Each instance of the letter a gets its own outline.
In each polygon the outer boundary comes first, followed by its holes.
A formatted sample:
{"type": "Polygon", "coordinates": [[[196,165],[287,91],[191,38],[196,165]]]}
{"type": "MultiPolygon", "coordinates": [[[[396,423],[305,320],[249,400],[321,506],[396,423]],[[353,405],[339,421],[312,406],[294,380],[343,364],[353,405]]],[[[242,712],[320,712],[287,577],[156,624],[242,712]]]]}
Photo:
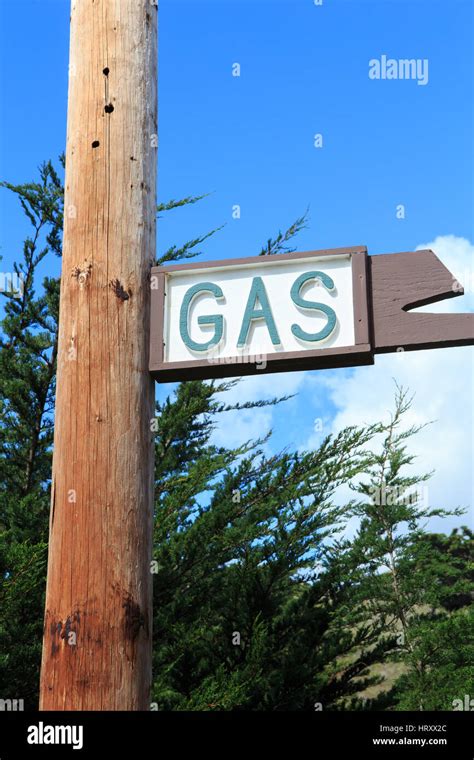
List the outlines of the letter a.
{"type": "Polygon", "coordinates": [[[273,345],[280,345],[280,340],[271,310],[270,305],[264,284],[261,277],[254,277],[248,299],[237,344],[239,348],[246,345],[251,321],[259,319],[265,319],[273,345]],[[258,298],[261,308],[257,310],[256,305],[258,298]]]}

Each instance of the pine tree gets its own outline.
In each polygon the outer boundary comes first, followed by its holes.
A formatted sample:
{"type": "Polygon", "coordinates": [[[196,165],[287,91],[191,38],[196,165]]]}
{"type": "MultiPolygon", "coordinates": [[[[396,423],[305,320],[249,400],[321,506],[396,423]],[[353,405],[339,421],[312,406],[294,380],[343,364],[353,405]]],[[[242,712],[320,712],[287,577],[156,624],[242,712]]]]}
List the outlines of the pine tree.
{"type": "Polygon", "coordinates": [[[425,533],[425,527],[429,518],[463,514],[461,509],[431,508],[427,502],[425,489],[420,487],[429,479],[430,474],[411,474],[406,470],[413,464],[414,456],[408,453],[406,441],[421,430],[421,425],[401,430],[402,421],[412,402],[406,390],[397,387],[395,411],[387,425],[380,425],[379,431],[383,438],[380,452],[372,452],[372,463],[367,472],[368,479],[356,485],[355,489],[363,498],[351,511],[361,522],[353,540],[337,547],[341,558],[337,562],[352,574],[356,591],[348,602],[348,622],[354,626],[365,626],[372,630],[373,640],[382,647],[383,660],[400,662],[403,674],[388,694],[383,694],[373,706],[400,709],[448,709],[446,692],[430,686],[438,679],[448,684],[451,678],[439,675],[447,662],[464,671],[457,680],[452,680],[448,690],[452,700],[460,682],[472,690],[472,671],[469,679],[468,655],[474,639],[468,625],[472,607],[463,610],[457,615],[449,615],[449,604],[471,603],[472,579],[468,575],[469,561],[472,566],[472,539],[469,531],[463,530],[460,537],[450,539],[451,551],[446,551],[447,537],[425,533]],[[447,655],[446,643],[450,641],[450,630],[455,648],[447,655]],[[465,647],[457,647],[461,631],[465,639],[465,647]],[[443,640],[444,648],[438,645],[443,640]]]}
{"type": "Polygon", "coordinates": [[[154,597],[154,660],[155,678],[153,700],[159,709],[226,710],[315,709],[315,704],[331,708],[342,694],[359,689],[353,680],[367,664],[356,659],[350,672],[337,673],[337,659],[360,645],[360,635],[347,635],[338,641],[331,634],[331,606],[338,596],[326,577],[319,579],[316,569],[324,552],[324,546],[343,520],[346,508],[335,505],[333,497],[338,487],[366,469],[367,462],[364,449],[374,430],[346,429],[334,438],[328,437],[317,451],[299,454],[284,452],[271,457],[265,456],[259,440],[236,450],[217,448],[211,443],[216,417],[241,406],[228,407],[214,399],[232,383],[184,383],[178,387],[175,398],[158,407],[157,496],[154,567],[155,574],[154,597]]]}
{"type": "Polygon", "coordinates": [[[27,707],[36,705],[41,650],[44,584],[47,554],[49,496],[57,340],[57,322],[59,303],[59,280],[54,278],[44,278],[40,295],[36,294],[36,274],[39,266],[47,256],[61,254],[63,188],[59,176],[49,161],[40,167],[38,182],[15,186],[8,183],[2,185],[16,194],[33,230],[24,242],[22,260],[13,267],[19,287],[6,290],[4,317],[1,324],[0,345],[0,575],[3,579],[0,589],[0,681],[7,696],[24,699],[27,707]]]}

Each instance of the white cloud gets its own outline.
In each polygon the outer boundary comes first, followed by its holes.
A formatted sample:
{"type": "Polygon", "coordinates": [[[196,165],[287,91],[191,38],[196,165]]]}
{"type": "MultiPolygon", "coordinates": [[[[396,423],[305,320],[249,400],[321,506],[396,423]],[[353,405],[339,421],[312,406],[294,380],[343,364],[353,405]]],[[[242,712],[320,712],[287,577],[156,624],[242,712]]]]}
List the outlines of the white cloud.
{"type": "MultiPolygon", "coordinates": [[[[226,412],[221,418],[218,426],[213,433],[212,442],[217,445],[237,446],[245,441],[262,437],[272,428],[275,407],[265,407],[247,410],[226,412]]],[[[250,376],[241,379],[239,383],[230,390],[220,396],[227,404],[242,403],[291,395],[299,391],[305,379],[305,373],[301,372],[294,373],[282,373],[250,376]]],[[[278,413],[284,413],[281,406],[278,413]]]]}
{"type": "MultiPolygon", "coordinates": [[[[474,350],[470,347],[463,347],[400,353],[376,356],[376,365],[319,377],[318,384],[326,387],[330,398],[337,410],[332,422],[332,431],[336,432],[346,425],[371,423],[387,418],[387,414],[393,407],[394,379],[415,394],[413,405],[405,417],[406,426],[434,422],[409,441],[409,448],[416,456],[416,472],[436,471],[427,486],[431,506],[472,508],[474,495],[473,462],[474,419],[473,412],[474,386],[474,350]]],[[[474,259],[474,247],[465,239],[448,235],[422,245],[417,248],[431,248],[465,287],[466,294],[439,304],[423,307],[422,311],[472,311],[473,295],[467,288],[472,281],[472,267],[474,259]]],[[[435,530],[449,529],[455,525],[472,521],[472,510],[470,515],[445,521],[433,520],[430,527],[435,530]]],[[[308,443],[318,442],[313,434],[308,443]]]]}
{"type": "Polygon", "coordinates": [[[425,307],[416,311],[459,312],[474,310],[474,247],[467,239],[451,235],[437,237],[434,241],[417,246],[416,250],[431,249],[464,288],[465,295],[445,300],[431,306],[425,307]]]}

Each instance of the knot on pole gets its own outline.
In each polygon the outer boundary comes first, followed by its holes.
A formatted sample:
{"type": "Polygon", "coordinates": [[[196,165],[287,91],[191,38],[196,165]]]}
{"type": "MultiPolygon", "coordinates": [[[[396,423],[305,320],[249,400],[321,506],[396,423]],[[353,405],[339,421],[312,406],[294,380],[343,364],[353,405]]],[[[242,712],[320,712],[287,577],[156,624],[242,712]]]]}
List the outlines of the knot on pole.
{"type": "Polygon", "coordinates": [[[80,289],[83,289],[86,284],[91,272],[92,268],[92,264],[88,263],[87,265],[82,267],[75,266],[72,271],[71,276],[78,280],[80,289]]]}

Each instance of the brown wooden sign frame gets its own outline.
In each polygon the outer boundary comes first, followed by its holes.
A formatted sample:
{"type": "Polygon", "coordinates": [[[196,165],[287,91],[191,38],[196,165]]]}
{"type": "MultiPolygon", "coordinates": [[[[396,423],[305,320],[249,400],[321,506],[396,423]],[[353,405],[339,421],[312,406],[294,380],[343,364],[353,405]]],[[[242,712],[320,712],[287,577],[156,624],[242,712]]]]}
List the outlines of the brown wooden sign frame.
{"type": "Polygon", "coordinates": [[[261,263],[266,260],[260,256],[157,267],[151,269],[152,288],[149,373],[159,382],[215,378],[301,370],[324,369],[374,364],[374,354],[474,344],[474,313],[458,314],[408,313],[410,309],[464,294],[463,288],[432,251],[427,250],[369,256],[365,246],[352,247],[280,254],[271,257],[272,261],[292,261],[308,258],[344,255],[351,256],[353,296],[355,343],[351,346],[314,349],[270,354],[265,357],[266,366],[257,368],[254,362],[245,362],[238,356],[224,359],[216,363],[206,358],[177,362],[164,361],[165,349],[163,334],[167,279],[173,272],[204,271],[208,268],[224,268],[261,263]]]}

